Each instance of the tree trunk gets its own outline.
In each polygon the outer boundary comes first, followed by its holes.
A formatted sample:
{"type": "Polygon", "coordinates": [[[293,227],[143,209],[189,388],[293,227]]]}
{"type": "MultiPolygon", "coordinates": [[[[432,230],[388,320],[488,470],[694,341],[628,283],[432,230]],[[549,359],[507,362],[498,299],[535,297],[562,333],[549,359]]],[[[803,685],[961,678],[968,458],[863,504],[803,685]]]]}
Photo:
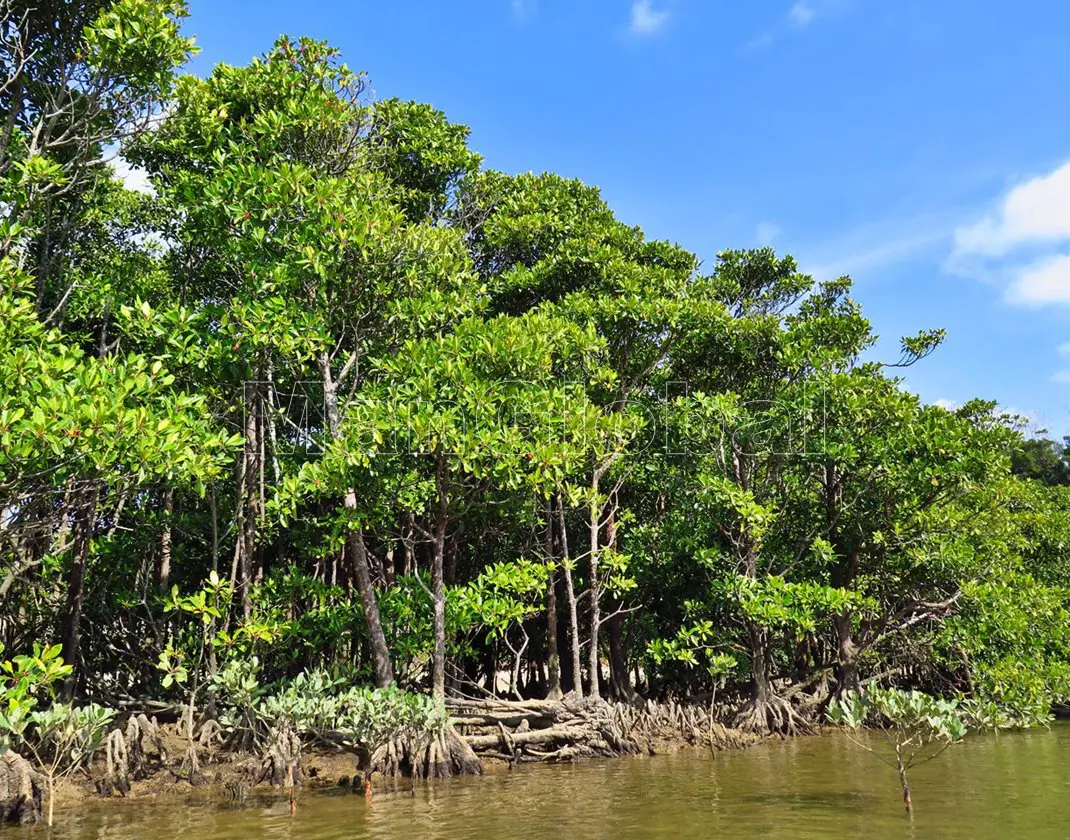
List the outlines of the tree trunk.
{"type": "MultiPolygon", "coordinates": [[[[859,571],[860,561],[860,549],[845,539],[838,526],[839,518],[843,508],[843,479],[834,465],[827,465],[823,468],[822,483],[828,528],[828,537],[838,558],[831,570],[830,583],[835,588],[848,588],[854,584],[859,571]]],[[[837,694],[842,695],[859,689],[858,661],[861,651],[854,638],[851,612],[845,609],[842,613],[834,616],[833,621],[837,642],[837,662],[836,666],[837,694]]]]}
{"type": "Polygon", "coordinates": [[[169,487],[163,492],[162,507],[164,520],[160,538],[160,550],[159,563],[157,571],[157,587],[160,592],[166,591],[169,585],[172,554],[172,528],[171,521],[174,508],[174,490],[169,487]]]}
{"type": "Polygon", "coordinates": [[[482,665],[484,673],[485,685],[485,690],[493,696],[496,696],[498,659],[497,652],[497,648],[495,640],[491,639],[486,641],[482,665]]]}
{"type": "Polygon", "coordinates": [[[588,664],[589,676],[589,696],[596,698],[600,697],[599,675],[600,671],[599,636],[601,623],[600,606],[599,545],[601,506],[599,502],[599,481],[597,475],[592,482],[591,491],[592,495],[589,507],[589,591],[590,608],[589,613],[589,660],[588,664]]]}
{"type": "MultiPolygon", "coordinates": [[[[612,614],[606,621],[609,650],[610,686],[614,698],[625,702],[630,701],[634,695],[627,658],[627,654],[623,631],[625,615],[620,611],[624,607],[614,599],[612,614]]],[[[606,547],[613,551],[617,551],[616,498],[614,498],[606,525],[606,547]]]]}
{"type": "Polygon", "coordinates": [[[80,629],[84,597],[84,580],[90,550],[93,524],[95,517],[98,491],[94,488],[87,493],[84,499],[76,508],[73,530],[71,566],[68,575],[68,583],[62,631],[63,659],[74,669],[64,685],[64,696],[69,701],[73,698],[81,670],[79,659],[80,629]]]}
{"type": "MultiPolygon", "coordinates": [[[[367,550],[362,529],[354,523],[350,523],[345,539],[345,550],[361,602],[376,676],[376,685],[381,688],[392,685],[395,679],[389,651],[382,625],[375,590],[372,582],[367,550]]],[[[341,421],[336,390],[327,354],[323,354],[319,360],[324,389],[324,400],[329,432],[336,440],[341,435],[341,421]]],[[[355,488],[349,487],[344,496],[344,509],[354,520],[358,507],[358,502],[355,488]]]]}
{"type": "Polygon", "coordinates": [[[748,640],[751,663],[752,691],[755,704],[763,704],[767,703],[771,695],[767,658],[768,654],[768,635],[766,630],[755,623],[748,621],[748,640]]]}
{"type": "Polygon", "coordinates": [[[244,442],[244,485],[245,493],[242,538],[242,549],[238,565],[237,588],[244,618],[248,619],[252,612],[251,593],[252,573],[256,548],[256,531],[260,513],[258,509],[259,493],[258,479],[259,469],[257,465],[259,448],[257,436],[256,405],[258,399],[255,389],[250,396],[250,386],[246,384],[246,410],[244,442]]]}
{"type": "Polygon", "coordinates": [[[433,681],[432,693],[435,698],[443,698],[445,693],[445,598],[443,576],[443,557],[442,546],[436,534],[432,568],[432,586],[434,622],[433,681]]]}
{"type": "MultiPolygon", "coordinates": [[[[257,409],[256,416],[258,480],[257,509],[258,513],[257,532],[264,531],[266,523],[266,491],[265,474],[266,452],[265,413],[266,401],[263,386],[258,391],[257,409]]],[[[261,546],[257,553],[257,563],[255,571],[255,583],[261,583],[267,573],[267,566],[268,552],[261,546]]]]}
{"type": "Polygon", "coordinates": [[[212,484],[209,489],[208,499],[211,524],[211,543],[210,547],[212,566],[212,571],[218,573],[219,565],[219,534],[218,515],[215,484],[212,484]]]}
{"type": "Polygon", "coordinates": [[[898,777],[901,785],[904,805],[907,815],[912,817],[913,811],[911,793],[906,772],[906,766],[899,747],[896,750],[898,777]]]}
{"type": "MultiPolygon", "coordinates": [[[[229,580],[232,596],[239,592],[240,571],[242,564],[242,556],[246,549],[246,532],[245,521],[247,514],[245,507],[246,497],[245,487],[246,479],[246,461],[243,456],[240,464],[236,464],[236,480],[234,526],[236,533],[231,561],[229,580]]],[[[229,629],[232,612],[228,609],[224,623],[224,629],[229,629]]]]}
{"type": "Polygon", "coordinates": [[[858,691],[860,687],[858,668],[859,650],[853,636],[851,615],[847,610],[833,617],[833,622],[837,637],[837,659],[836,674],[839,694],[858,691]]]}
{"type": "Polygon", "coordinates": [[[446,657],[445,630],[444,552],[446,531],[448,523],[448,507],[446,467],[444,461],[439,457],[436,468],[436,483],[438,494],[438,510],[433,535],[432,570],[433,621],[434,629],[433,676],[432,695],[437,698],[445,698],[445,661],[446,657]]]}
{"type": "Polygon", "coordinates": [[[547,511],[547,577],[546,600],[547,650],[547,697],[556,701],[562,697],[561,682],[561,670],[558,643],[558,632],[556,586],[556,564],[560,550],[560,540],[555,529],[553,506],[552,501],[547,511]]]}
{"type": "MultiPolygon", "coordinates": [[[[376,685],[381,688],[387,687],[393,684],[395,680],[390,654],[381,622],[375,590],[372,582],[363,532],[360,528],[352,527],[347,534],[345,548],[361,602],[376,676],[376,685]]],[[[355,511],[357,504],[355,491],[351,488],[346,492],[344,505],[347,511],[355,511]]]]}
{"type": "Polygon", "coordinates": [[[457,573],[457,558],[458,546],[460,539],[460,535],[455,528],[455,532],[451,534],[445,543],[444,550],[444,580],[446,584],[453,585],[456,583],[457,573]]]}
{"type": "Polygon", "coordinates": [[[618,613],[608,618],[605,623],[609,650],[610,680],[612,695],[616,700],[624,702],[630,701],[634,695],[624,638],[623,630],[624,616],[618,613]]]}
{"type": "Polygon", "coordinates": [[[565,585],[569,611],[571,664],[572,668],[572,690],[577,698],[583,698],[582,670],[577,601],[572,574],[572,565],[570,560],[563,501],[560,492],[556,496],[556,504],[561,544],[561,554],[564,572],[563,577],[565,585]]]}

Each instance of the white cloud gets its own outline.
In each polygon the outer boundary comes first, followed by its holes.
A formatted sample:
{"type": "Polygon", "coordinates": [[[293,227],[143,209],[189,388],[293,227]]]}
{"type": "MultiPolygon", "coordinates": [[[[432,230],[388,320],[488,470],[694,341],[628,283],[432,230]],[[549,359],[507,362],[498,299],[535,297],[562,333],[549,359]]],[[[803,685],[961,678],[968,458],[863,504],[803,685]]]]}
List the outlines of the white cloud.
{"type": "Polygon", "coordinates": [[[946,398],[939,398],[931,403],[950,412],[956,411],[959,407],[958,403],[946,398]]]}
{"type": "Polygon", "coordinates": [[[774,222],[764,221],[758,224],[755,229],[755,238],[759,246],[771,246],[783,230],[774,222]]]}
{"type": "Polygon", "coordinates": [[[149,182],[147,174],[144,170],[132,165],[122,157],[117,155],[112,161],[115,177],[122,181],[126,189],[150,195],[155,195],[155,191],[149,182]]]}
{"type": "Polygon", "coordinates": [[[801,0],[793,5],[789,13],[790,20],[800,26],[806,26],[813,21],[817,14],[816,9],[804,0],[801,0]]]}
{"type": "Polygon", "coordinates": [[[1070,384],[1070,370],[1061,370],[1051,376],[1051,381],[1060,384],[1070,384]]]}
{"type": "MultiPolygon", "coordinates": [[[[1000,198],[994,210],[974,223],[957,227],[955,232],[953,249],[945,265],[947,271],[1004,286],[1004,298],[1008,303],[1036,308],[1053,305],[1070,305],[1070,252],[1066,249],[1070,241],[1070,160],[1046,174],[1034,177],[1013,187],[1000,198]]],[[[1069,344],[1059,354],[1070,356],[1069,344]]]]}
{"type": "Polygon", "coordinates": [[[994,257],[1003,256],[1016,247],[1028,244],[1070,240],[1070,160],[1049,174],[1036,177],[1011,189],[1002,200],[998,211],[971,225],[958,228],[955,235],[955,251],[957,255],[972,254],[994,257]]]}
{"type": "Polygon", "coordinates": [[[670,11],[666,9],[660,10],[655,10],[650,0],[636,0],[631,5],[630,31],[633,35],[642,36],[655,34],[663,28],[670,18],[670,11]]]}
{"type": "Polygon", "coordinates": [[[1050,304],[1070,304],[1070,254],[1061,254],[1047,257],[1038,261],[1014,270],[1014,280],[1008,288],[1005,295],[1008,302],[1028,306],[1038,307],[1050,304]]]}

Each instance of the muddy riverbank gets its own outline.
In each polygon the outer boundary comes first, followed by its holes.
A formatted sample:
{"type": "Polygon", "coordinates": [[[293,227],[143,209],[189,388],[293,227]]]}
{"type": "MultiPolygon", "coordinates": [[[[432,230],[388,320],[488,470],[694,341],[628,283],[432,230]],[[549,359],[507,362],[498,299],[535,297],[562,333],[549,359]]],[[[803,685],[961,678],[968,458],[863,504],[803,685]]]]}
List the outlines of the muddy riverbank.
{"type": "MultiPolygon", "coordinates": [[[[498,774],[529,764],[571,764],[593,759],[661,755],[693,747],[709,753],[752,746],[762,739],[728,728],[721,721],[723,711],[699,704],[645,702],[627,705],[566,698],[561,701],[450,700],[448,706],[451,721],[448,736],[439,742],[457,742],[476,762],[456,764],[466,772],[454,772],[429,743],[415,746],[401,738],[370,751],[306,742],[292,758],[292,768],[268,754],[230,751],[208,738],[197,744],[198,772],[192,776],[182,767],[190,746],[176,723],[151,722],[151,731],[127,743],[126,749],[137,754],[137,766],[128,770],[125,785],[115,786],[110,751],[102,751],[88,770],[56,783],[56,823],[86,807],[106,807],[109,802],[158,800],[171,803],[189,800],[235,806],[295,799],[316,793],[354,794],[364,798],[412,791],[424,778],[460,775],[498,774]]],[[[37,792],[46,806],[47,789],[37,792]]]]}

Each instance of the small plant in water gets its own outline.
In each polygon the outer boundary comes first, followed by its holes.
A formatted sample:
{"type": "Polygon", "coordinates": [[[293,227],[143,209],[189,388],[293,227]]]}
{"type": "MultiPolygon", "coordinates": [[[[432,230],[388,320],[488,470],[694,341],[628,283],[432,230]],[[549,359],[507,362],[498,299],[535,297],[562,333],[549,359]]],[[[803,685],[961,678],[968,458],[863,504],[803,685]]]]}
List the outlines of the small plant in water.
{"type": "Polygon", "coordinates": [[[830,704],[828,716],[832,723],[857,731],[870,724],[881,732],[890,755],[879,747],[879,743],[865,742],[847,734],[851,741],[871,753],[897,771],[902,790],[903,799],[908,815],[914,813],[907,774],[910,769],[934,759],[950,746],[966,737],[967,728],[959,713],[957,701],[940,699],[922,692],[872,688],[862,692],[853,692],[830,704]]]}

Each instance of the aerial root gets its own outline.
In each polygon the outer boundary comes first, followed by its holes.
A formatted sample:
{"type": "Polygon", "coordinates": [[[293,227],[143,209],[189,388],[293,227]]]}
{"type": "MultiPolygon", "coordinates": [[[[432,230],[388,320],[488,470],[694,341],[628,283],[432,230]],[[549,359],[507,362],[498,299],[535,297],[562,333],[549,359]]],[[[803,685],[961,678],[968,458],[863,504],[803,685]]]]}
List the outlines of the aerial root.
{"type": "Polygon", "coordinates": [[[377,773],[386,778],[405,776],[416,778],[440,778],[458,775],[476,775],[482,773],[482,765],[469,744],[457,734],[452,725],[438,732],[399,736],[381,745],[371,754],[367,769],[369,774],[377,773]]]}
{"type": "Polygon", "coordinates": [[[34,823],[40,820],[43,794],[46,786],[46,780],[27,760],[13,752],[9,751],[0,756],[0,825],[5,823],[18,824],[34,823]]]}
{"type": "Polygon", "coordinates": [[[796,710],[789,701],[776,695],[768,695],[763,698],[755,697],[748,701],[737,713],[733,721],[733,726],[741,731],[756,734],[778,734],[785,737],[812,732],[811,724],[801,715],[796,710]]]}

